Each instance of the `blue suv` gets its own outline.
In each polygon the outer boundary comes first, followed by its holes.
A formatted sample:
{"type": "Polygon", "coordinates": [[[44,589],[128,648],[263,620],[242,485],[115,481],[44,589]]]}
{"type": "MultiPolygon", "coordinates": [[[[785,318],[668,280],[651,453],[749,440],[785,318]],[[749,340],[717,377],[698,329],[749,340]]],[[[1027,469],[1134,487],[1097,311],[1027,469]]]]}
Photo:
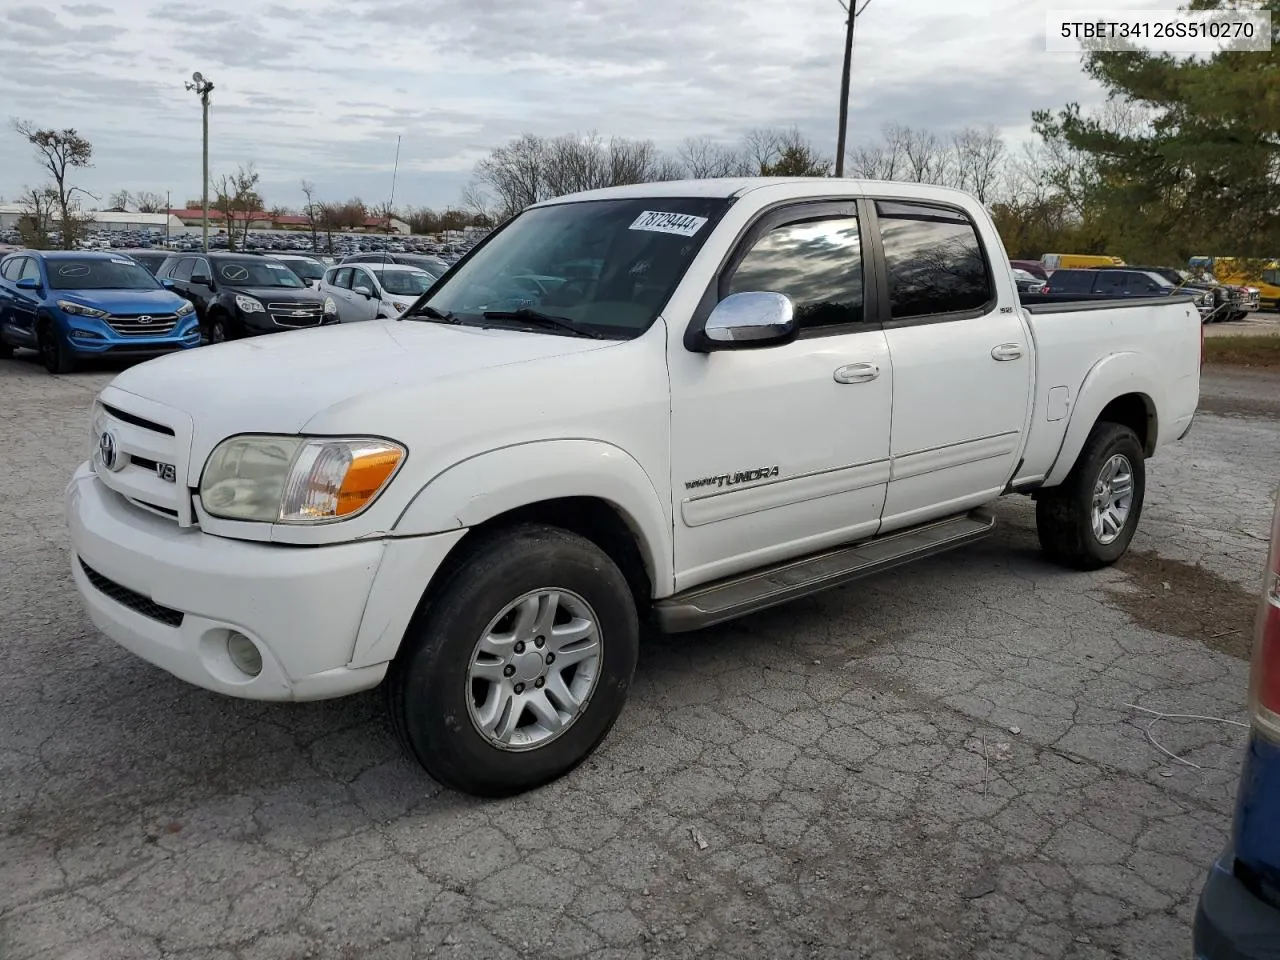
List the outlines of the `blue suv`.
{"type": "Polygon", "coordinates": [[[25,347],[37,350],[46,369],[53,373],[71,372],[80,360],[91,357],[150,357],[199,346],[201,337],[193,305],[164,286],[132,258],[110,253],[60,252],[25,250],[0,259],[0,357],[11,357],[15,348],[25,347]]]}
{"type": "Polygon", "coordinates": [[[1232,841],[1211,869],[1200,898],[1194,929],[1194,949],[1197,960],[1277,960],[1280,956],[1280,502],[1273,520],[1271,547],[1254,644],[1250,697],[1250,735],[1238,792],[1232,841]]]}

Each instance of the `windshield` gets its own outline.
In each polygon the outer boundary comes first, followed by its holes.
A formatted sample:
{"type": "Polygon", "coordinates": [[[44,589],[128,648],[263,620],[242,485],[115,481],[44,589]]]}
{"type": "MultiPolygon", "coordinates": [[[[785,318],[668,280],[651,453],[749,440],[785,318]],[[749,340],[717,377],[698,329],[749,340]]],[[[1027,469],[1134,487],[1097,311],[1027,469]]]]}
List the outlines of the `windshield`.
{"type": "Polygon", "coordinates": [[[259,260],[223,260],[215,263],[215,268],[219,279],[231,285],[246,287],[279,287],[300,288],[305,286],[302,280],[291,270],[282,263],[259,260]]]}
{"type": "Polygon", "coordinates": [[[297,275],[305,280],[318,280],[323,277],[325,270],[324,266],[320,263],[306,259],[281,261],[297,275]]]}
{"type": "Polygon", "coordinates": [[[636,199],[572,202],[527,210],[490,238],[426,303],[437,312],[458,317],[463,322],[483,322],[485,313],[530,310],[560,318],[588,331],[611,337],[636,337],[652,324],[730,200],[726,198],[649,197],[636,199]]]}
{"type": "Polygon", "coordinates": [[[427,273],[414,270],[384,270],[377,271],[383,290],[389,293],[416,297],[426,292],[434,281],[433,277],[427,273]]]}
{"type": "Polygon", "coordinates": [[[46,264],[50,288],[57,290],[124,289],[137,290],[151,290],[159,287],[159,283],[150,272],[131,259],[114,256],[108,259],[50,259],[46,264]]]}

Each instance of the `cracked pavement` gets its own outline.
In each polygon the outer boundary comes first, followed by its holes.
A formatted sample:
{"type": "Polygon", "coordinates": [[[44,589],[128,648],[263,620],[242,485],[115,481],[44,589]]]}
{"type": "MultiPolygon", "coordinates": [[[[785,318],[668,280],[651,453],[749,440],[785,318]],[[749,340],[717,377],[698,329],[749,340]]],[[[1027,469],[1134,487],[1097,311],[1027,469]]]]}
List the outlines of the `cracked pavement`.
{"type": "MultiPolygon", "coordinates": [[[[1038,558],[1030,501],[1001,501],[999,534],[973,547],[702,633],[647,641],[626,712],[595,756],[565,780],[515,800],[481,802],[439,788],[398,753],[377,693],[313,704],[271,705],[232,700],[185,685],[99,636],[81,611],[70,580],[61,504],[63,486],[87,447],[87,405],[110,371],[52,377],[22,358],[0,362],[0,498],[0,948],[1,959],[182,957],[197,960],[454,957],[1073,958],[1180,958],[1190,955],[1190,923],[1202,879],[1228,832],[1244,731],[1228,724],[1163,720],[1152,733],[1200,769],[1170,761],[1145,739],[1147,718],[1124,706],[1242,719],[1248,664],[1188,639],[1143,630],[1106,593],[1127,588],[1125,572],[1068,573],[1038,558]]],[[[1226,401],[1241,392],[1273,397],[1277,380],[1207,374],[1204,395],[1223,398],[1185,440],[1149,463],[1147,505],[1134,548],[1205,567],[1252,593],[1260,582],[1280,438],[1280,418],[1226,401]]]]}

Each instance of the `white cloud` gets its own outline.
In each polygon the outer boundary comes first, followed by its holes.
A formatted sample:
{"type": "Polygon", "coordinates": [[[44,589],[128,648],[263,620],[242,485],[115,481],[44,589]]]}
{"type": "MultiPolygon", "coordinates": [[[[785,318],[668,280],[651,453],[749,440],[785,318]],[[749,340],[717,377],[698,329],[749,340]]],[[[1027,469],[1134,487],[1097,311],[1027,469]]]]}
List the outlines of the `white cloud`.
{"type": "MultiPolygon", "coordinates": [[[[397,199],[438,206],[455,200],[478,155],[524,131],[553,134],[576,131],[649,138],[667,147],[696,134],[732,140],[751,127],[798,125],[828,152],[834,145],[843,22],[836,0],[797,0],[771,5],[751,0],[588,0],[361,0],[270,3],[230,0],[205,8],[168,0],[116,0],[110,8],[92,3],[15,5],[0,18],[0,61],[7,65],[0,117],[24,117],[44,126],[74,126],[95,144],[95,166],[80,179],[102,196],[116,188],[172,190],[176,203],[199,194],[200,114],[197,98],[182,88],[193,69],[212,77],[211,162],[214,172],[255,160],[270,202],[297,203],[299,179],[312,179],[327,196],[378,198],[388,191],[397,134],[403,137],[397,199]]],[[[1009,131],[1026,130],[1031,110],[1100,96],[1071,55],[1045,53],[1043,31],[1048,8],[1089,6],[1090,0],[965,0],[963,15],[947,0],[874,0],[857,26],[850,125],[855,144],[891,121],[939,130],[989,122],[1009,131]]],[[[24,142],[0,130],[0,196],[40,180],[40,171],[24,142]]],[[[1109,0],[1112,7],[1141,8],[1161,5],[1143,0],[1109,0]]]]}

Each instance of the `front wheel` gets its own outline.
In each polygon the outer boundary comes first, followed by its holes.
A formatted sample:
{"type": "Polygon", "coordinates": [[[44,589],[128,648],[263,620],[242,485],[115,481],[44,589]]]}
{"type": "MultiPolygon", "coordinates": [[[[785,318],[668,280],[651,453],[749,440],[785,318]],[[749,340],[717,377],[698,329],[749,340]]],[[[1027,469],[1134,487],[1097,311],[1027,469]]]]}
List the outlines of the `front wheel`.
{"type": "Polygon", "coordinates": [[[76,366],[75,358],[64,338],[51,321],[45,319],[38,328],[38,350],[41,361],[47,371],[52,374],[64,374],[72,372],[76,366]]]}
{"type": "Polygon", "coordinates": [[[228,338],[226,325],[222,318],[218,317],[214,317],[209,322],[206,334],[207,341],[210,345],[226,342],[228,338]]]}
{"type": "Polygon", "coordinates": [[[1041,490],[1037,496],[1037,530],[1042,549],[1050,560],[1078,569],[1093,570],[1112,564],[1126,552],[1141,515],[1145,490],[1144,451],[1134,431],[1125,425],[1103,421],[1094,426],[1073,468],[1060,486],[1041,490]]]}
{"type": "Polygon", "coordinates": [[[517,794],[556,779],[581,763],[606,736],[624,706],[638,655],[639,622],[632,591],[617,565],[591,541],[556,527],[526,525],[485,535],[456,562],[409,628],[387,680],[388,703],[393,725],[406,748],[435,779],[462,792],[491,797],[517,794]]]}

